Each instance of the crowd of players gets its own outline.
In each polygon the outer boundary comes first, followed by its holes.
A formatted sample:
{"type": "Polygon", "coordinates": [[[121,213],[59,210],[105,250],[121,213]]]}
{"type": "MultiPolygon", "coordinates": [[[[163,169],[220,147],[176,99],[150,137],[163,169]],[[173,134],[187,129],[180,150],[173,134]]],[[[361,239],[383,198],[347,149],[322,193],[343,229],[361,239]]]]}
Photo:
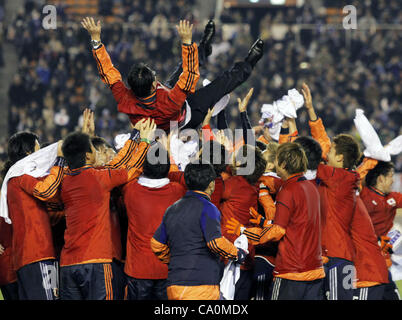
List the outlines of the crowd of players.
{"type": "MultiPolygon", "coordinates": [[[[320,117],[314,106],[309,86],[304,83],[301,91],[304,97],[308,127],[298,131],[295,120],[284,121],[279,141],[273,141],[266,128],[253,131],[246,112],[252,89],[244,99],[238,99],[238,117],[244,133],[243,139],[232,145],[222,132],[216,135],[211,130],[212,106],[254,76],[262,63],[264,42],[258,39],[249,50],[245,58],[212,79],[212,83],[202,88],[196,88],[201,70],[210,68],[205,59],[213,53],[214,23],[208,22],[198,46],[192,40],[192,27],[184,20],[176,27],[181,39],[181,61],[168,86],[162,85],[152,69],[141,63],[129,68],[126,87],[109,46],[100,23],[88,18],[81,23],[91,36],[92,54],[102,81],[110,88],[120,114],[127,114],[133,129],[124,145],[117,153],[103,136],[102,125],[91,111],[78,108],[72,113],[68,109],[58,119],[76,115],[76,122],[82,116],[81,132],[74,126],[65,128],[58,133],[64,140],[58,144],[57,156],[48,176],[38,179],[26,174],[8,180],[8,209],[12,224],[1,223],[1,290],[6,299],[133,299],[217,299],[227,297],[219,286],[225,264],[232,261],[240,264],[240,277],[235,286],[234,299],[376,300],[400,298],[388,271],[392,247],[387,236],[392,227],[397,208],[402,207],[402,194],[391,191],[394,169],[392,163],[362,157],[358,143],[353,136],[343,133],[329,137],[324,126],[328,116],[320,117]],[[201,151],[183,168],[174,163],[169,139],[155,139],[155,127],[169,132],[168,122],[177,121],[179,128],[203,129],[199,143],[201,151]],[[241,234],[247,237],[247,250],[233,244],[241,234]],[[239,173],[253,161],[251,173],[239,173]],[[196,163],[198,157],[210,162],[196,163]],[[159,158],[155,164],[150,154],[159,158]]],[[[20,132],[9,138],[8,161],[3,171],[3,179],[18,161],[39,150],[39,134],[20,132]]],[[[228,129],[224,110],[218,114],[218,129],[228,129]]],[[[81,85],[72,83],[68,87],[76,92],[81,85]]],[[[46,79],[46,72],[38,72],[37,76],[46,79]]]]}

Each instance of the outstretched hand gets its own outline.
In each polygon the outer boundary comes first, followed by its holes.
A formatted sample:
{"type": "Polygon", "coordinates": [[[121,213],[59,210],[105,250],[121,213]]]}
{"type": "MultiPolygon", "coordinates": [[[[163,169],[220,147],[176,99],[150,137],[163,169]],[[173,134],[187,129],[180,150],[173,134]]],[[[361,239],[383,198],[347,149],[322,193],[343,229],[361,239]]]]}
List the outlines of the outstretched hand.
{"type": "Polygon", "coordinates": [[[212,117],[213,111],[214,113],[214,108],[210,109],[208,109],[207,115],[205,117],[203,121],[202,126],[203,127],[211,123],[210,122],[210,121],[212,117]]]}
{"type": "Polygon", "coordinates": [[[302,87],[302,91],[303,97],[304,95],[306,109],[310,109],[313,108],[312,99],[311,93],[309,88],[307,84],[305,83],[303,83],[302,87]]]}
{"type": "Polygon", "coordinates": [[[182,44],[192,45],[192,34],[193,24],[190,25],[190,22],[186,20],[180,20],[179,25],[176,25],[176,28],[178,32],[182,42],[182,44]]]}
{"type": "Polygon", "coordinates": [[[92,17],[87,17],[82,20],[81,25],[87,30],[90,35],[92,40],[100,41],[101,29],[101,23],[99,19],[96,24],[95,21],[92,17]]]}
{"type": "Polygon", "coordinates": [[[239,112],[245,112],[247,108],[247,106],[251,97],[253,93],[253,88],[251,88],[246,96],[243,100],[239,98],[237,99],[238,103],[239,112]]]}
{"type": "Polygon", "coordinates": [[[95,134],[95,127],[94,112],[87,108],[87,109],[84,110],[83,115],[83,119],[82,132],[87,134],[91,136],[94,136],[95,134]]]}

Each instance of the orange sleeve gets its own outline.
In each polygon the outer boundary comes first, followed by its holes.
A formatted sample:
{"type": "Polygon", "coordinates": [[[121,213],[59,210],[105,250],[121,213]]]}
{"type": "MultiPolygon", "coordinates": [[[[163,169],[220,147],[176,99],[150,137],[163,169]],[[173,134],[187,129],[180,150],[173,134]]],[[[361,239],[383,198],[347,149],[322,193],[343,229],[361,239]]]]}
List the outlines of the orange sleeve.
{"type": "MultiPolygon", "coordinates": [[[[371,158],[366,158],[366,156],[363,160],[363,161],[356,170],[359,174],[361,183],[370,170],[372,170],[377,164],[378,162],[379,161],[371,158]]],[[[360,188],[362,188],[362,185],[360,185],[360,188]]]]}
{"type": "Polygon", "coordinates": [[[180,76],[176,85],[182,90],[189,93],[195,93],[195,88],[200,76],[199,70],[198,51],[198,46],[194,43],[190,45],[182,45],[182,66],[183,70],[180,76]]]}
{"type": "Polygon", "coordinates": [[[265,135],[260,135],[257,140],[266,144],[269,144],[269,141],[263,136],[265,135]]]}
{"type": "Polygon", "coordinates": [[[154,238],[151,238],[150,245],[151,245],[151,249],[158,258],[158,259],[162,261],[163,263],[168,264],[170,260],[170,249],[168,246],[168,245],[161,243],[154,238]]]}
{"type": "Polygon", "coordinates": [[[278,241],[285,235],[286,231],[286,230],[278,225],[274,224],[272,224],[267,227],[263,228],[263,229],[258,227],[252,228],[248,228],[244,230],[243,234],[247,236],[248,240],[253,244],[261,244],[265,243],[269,241],[278,241]]]}
{"type": "Polygon", "coordinates": [[[130,181],[140,176],[142,172],[142,168],[150,146],[149,144],[143,141],[138,145],[137,145],[129,160],[128,165],[127,163],[128,169],[128,181],[130,181]]]}
{"type": "Polygon", "coordinates": [[[322,149],[322,158],[326,160],[331,146],[331,142],[330,139],[327,134],[321,118],[317,118],[317,120],[315,121],[311,121],[310,119],[309,124],[310,128],[312,137],[319,142],[320,145],[322,149]]]}
{"type": "Polygon", "coordinates": [[[105,165],[106,168],[110,168],[114,169],[121,168],[126,168],[127,165],[131,157],[131,155],[133,151],[139,145],[134,141],[130,139],[129,140],[128,139],[123,147],[113,159],[105,165]]]}
{"type": "Polygon", "coordinates": [[[264,210],[266,220],[274,220],[276,209],[275,203],[274,202],[270,194],[269,193],[268,189],[264,188],[260,188],[259,192],[259,196],[258,200],[264,210]]]}
{"type": "Polygon", "coordinates": [[[110,57],[106,50],[105,46],[103,44],[97,49],[92,51],[94,56],[101,79],[105,84],[109,86],[116,101],[119,103],[125,95],[127,95],[131,90],[126,87],[122,81],[122,77],[119,71],[114,67],[110,57]]]}
{"type": "Polygon", "coordinates": [[[97,49],[92,50],[94,58],[95,58],[98,70],[102,81],[110,87],[119,81],[122,81],[122,77],[119,71],[115,68],[107,51],[103,44],[97,49]]]}
{"type": "Polygon", "coordinates": [[[215,253],[226,259],[236,259],[238,250],[237,249],[234,245],[234,244],[224,237],[222,236],[223,237],[213,239],[207,243],[208,248],[215,253]]]}
{"type": "Polygon", "coordinates": [[[274,224],[264,229],[263,229],[260,235],[260,243],[265,243],[269,241],[278,241],[285,235],[286,231],[285,229],[278,225],[274,224]]]}
{"type": "Polygon", "coordinates": [[[200,76],[199,70],[198,51],[198,46],[194,43],[190,45],[182,45],[182,66],[183,70],[177,82],[168,95],[169,99],[180,109],[184,103],[188,93],[195,93],[195,88],[200,76]]]}
{"type": "Polygon", "coordinates": [[[38,179],[28,175],[23,175],[20,181],[20,185],[24,190],[24,191],[42,201],[46,201],[50,199],[55,195],[62,180],[64,175],[64,167],[58,166],[52,167],[48,176],[44,180],[40,181],[38,179]]]}

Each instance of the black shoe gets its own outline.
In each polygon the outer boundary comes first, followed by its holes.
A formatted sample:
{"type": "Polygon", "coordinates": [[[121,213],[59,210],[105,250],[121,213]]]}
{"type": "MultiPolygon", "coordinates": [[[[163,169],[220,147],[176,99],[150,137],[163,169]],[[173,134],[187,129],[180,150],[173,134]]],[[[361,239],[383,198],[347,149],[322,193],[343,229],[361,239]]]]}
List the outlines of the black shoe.
{"type": "Polygon", "coordinates": [[[263,51],[264,43],[261,39],[257,39],[250,49],[246,58],[245,59],[246,62],[249,62],[253,68],[263,55],[263,51]]]}
{"type": "Polygon", "coordinates": [[[213,20],[209,20],[205,27],[203,36],[200,42],[200,46],[202,45],[204,48],[205,52],[205,56],[208,57],[212,52],[212,48],[211,44],[214,36],[215,34],[215,24],[213,20]]]}

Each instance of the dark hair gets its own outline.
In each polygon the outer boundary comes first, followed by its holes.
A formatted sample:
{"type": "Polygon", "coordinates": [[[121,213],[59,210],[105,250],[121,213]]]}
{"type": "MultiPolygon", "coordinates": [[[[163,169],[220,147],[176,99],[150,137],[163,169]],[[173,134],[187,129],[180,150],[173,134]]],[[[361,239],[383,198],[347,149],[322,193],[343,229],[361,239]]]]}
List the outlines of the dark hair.
{"type": "Polygon", "coordinates": [[[351,135],[345,134],[339,134],[332,140],[335,144],[336,155],[343,154],[343,168],[351,169],[354,168],[360,156],[360,151],[359,146],[355,139],[351,135]]]}
{"type": "Polygon", "coordinates": [[[91,146],[91,140],[89,135],[81,132],[73,132],[68,135],[64,140],[62,146],[62,151],[65,158],[70,169],[74,169],[79,168],[85,165],[86,161],[86,153],[92,153],[91,146]]]}
{"type": "MultiPolygon", "coordinates": [[[[226,170],[227,166],[226,159],[228,157],[226,148],[220,143],[216,141],[212,140],[213,141],[208,141],[204,143],[202,147],[203,153],[203,154],[207,153],[207,157],[206,161],[208,161],[213,167],[217,176],[219,175],[226,170]]],[[[201,153],[201,161],[203,155],[201,153]]]]}
{"type": "Polygon", "coordinates": [[[34,152],[35,148],[35,142],[39,139],[37,135],[31,132],[26,131],[22,132],[18,132],[11,136],[8,142],[8,159],[4,166],[3,170],[1,172],[2,177],[4,178],[10,168],[17,162],[25,157],[29,154],[34,152]]]}
{"type": "Polygon", "coordinates": [[[377,183],[377,180],[379,176],[386,176],[393,168],[394,170],[394,166],[392,162],[389,162],[379,161],[375,167],[371,170],[368,173],[365,178],[365,182],[366,186],[371,187],[375,187],[377,183]]]}
{"type": "Polygon", "coordinates": [[[261,151],[265,151],[267,147],[267,144],[263,142],[257,140],[256,142],[255,140],[256,147],[258,147],[261,151]]]}
{"type": "Polygon", "coordinates": [[[316,140],[311,137],[307,136],[301,136],[294,140],[293,142],[297,143],[301,146],[305,153],[308,161],[307,168],[307,169],[312,170],[316,170],[322,158],[322,149],[320,145],[316,140]]]}
{"type": "Polygon", "coordinates": [[[112,148],[113,150],[113,146],[108,143],[104,138],[100,137],[92,137],[91,140],[91,142],[94,147],[98,152],[99,150],[99,148],[103,146],[108,148],[112,148]]]}
{"type": "Polygon", "coordinates": [[[298,144],[293,142],[289,142],[280,145],[278,149],[277,156],[277,162],[278,166],[283,166],[281,165],[285,163],[284,168],[288,174],[292,175],[292,174],[304,172],[307,170],[307,165],[308,161],[304,151],[302,147],[298,144]]]}
{"type": "MultiPolygon", "coordinates": [[[[236,154],[236,162],[244,159],[238,159],[241,152],[243,157],[247,157],[247,160],[245,162],[241,163],[239,167],[246,167],[250,164],[248,162],[250,158],[250,153],[254,153],[255,157],[254,156],[255,161],[253,169],[251,173],[247,175],[242,176],[252,185],[254,185],[264,173],[266,168],[267,162],[264,158],[262,152],[258,147],[256,148],[250,145],[243,145],[236,154]]],[[[235,168],[234,172],[238,171],[235,168]]]]}
{"type": "Polygon", "coordinates": [[[134,94],[138,97],[146,97],[151,94],[151,90],[152,84],[155,79],[155,72],[148,67],[148,66],[143,63],[138,63],[133,65],[130,69],[127,80],[130,87],[134,94]]]}
{"type": "Polygon", "coordinates": [[[184,174],[184,179],[188,189],[191,190],[205,191],[211,182],[215,180],[217,176],[213,167],[211,164],[203,162],[203,163],[193,163],[188,164],[185,169],[184,174]]]}
{"type": "Polygon", "coordinates": [[[150,147],[147,153],[146,159],[145,159],[143,167],[143,174],[148,178],[153,179],[157,179],[166,178],[168,175],[170,167],[170,160],[167,151],[161,143],[157,142],[150,147]],[[152,161],[152,164],[149,160],[149,157],[153,157],[158,161],[152,161]]]}

